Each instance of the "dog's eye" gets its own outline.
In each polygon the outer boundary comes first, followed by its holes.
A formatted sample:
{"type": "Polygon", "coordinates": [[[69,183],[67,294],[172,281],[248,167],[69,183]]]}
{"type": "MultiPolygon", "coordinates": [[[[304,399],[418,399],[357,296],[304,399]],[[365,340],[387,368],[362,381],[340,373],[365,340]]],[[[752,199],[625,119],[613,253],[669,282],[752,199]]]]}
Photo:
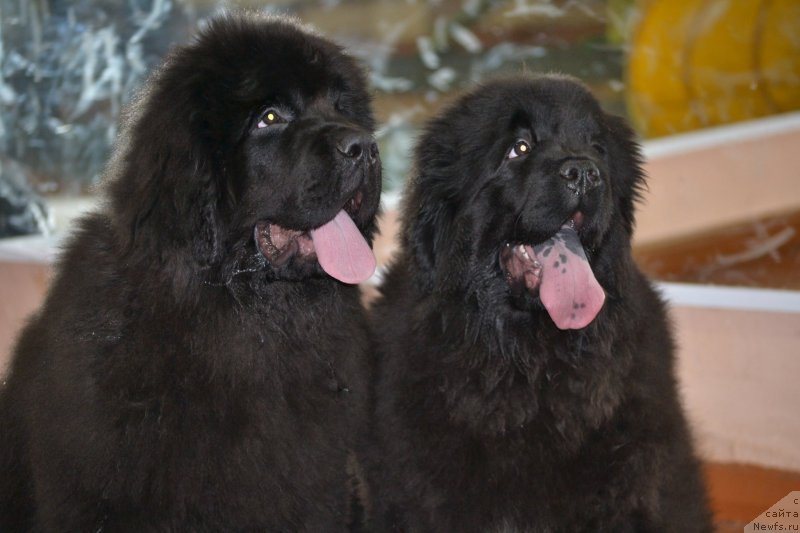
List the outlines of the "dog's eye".
{"type": "Polygon", "coordinates": [[[276,124],[285,123],[286,121],[278,112],[273,109],[269,109],[262,115],[257,125],[257,128],[263,128],[272,125],[276,124]]]}
{"type": "Polygon", "coordinates": [[[604,146],[600,144],[596,143],[592,145],[593,148],[599,155],[604,156],[606,155],[606,150],[604,146]]]}
{"type": "Polygon", "coordinates": [[[509,152],[507,156],[508,159],[511,159],[526,155],[528,155],[532,150],[532,146],[526,141],[521,139],[516,141],[509,152]]]}

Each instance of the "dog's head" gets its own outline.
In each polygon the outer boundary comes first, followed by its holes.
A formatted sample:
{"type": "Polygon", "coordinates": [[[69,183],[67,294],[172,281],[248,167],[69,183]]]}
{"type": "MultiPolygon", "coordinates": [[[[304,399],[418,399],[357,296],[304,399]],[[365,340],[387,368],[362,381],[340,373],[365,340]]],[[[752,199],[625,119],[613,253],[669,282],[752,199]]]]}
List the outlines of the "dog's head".
{"type": "Polygon", "coordinates": [[[370,248],[380,196],[381,166],[373,134],[374,124],[364,75],[360,67],[336,45],[289,19],[251,15],[227,15],[213,19],[191,44],[176,50],[153,77],[135,111],[117,166],[112,196],[130,246],[148,246],[190,251],[195,261],[229,278],[243,272],[264,272],[268,279],[295,279],[327,275],[354,284],[370,276],[375,262],[370,248]]]}
{"type": "Polygon", "coordinates": [[[634,204],[642,184],[639,152],[632,133],[622,120],[604,112],[584,85],[566,76],[520,77],[493,81],[464,96],[428,125],[416,151],[416,173],[405,198],[405,247],[412,252],[417,273],[428,290],[461,292],[524,312],[544,306],[559,329],[579,329],[589,324],[602,307],[605,294],[614,283],[611,265],[618,256],[627,256],[634,220],[634,204]]]}

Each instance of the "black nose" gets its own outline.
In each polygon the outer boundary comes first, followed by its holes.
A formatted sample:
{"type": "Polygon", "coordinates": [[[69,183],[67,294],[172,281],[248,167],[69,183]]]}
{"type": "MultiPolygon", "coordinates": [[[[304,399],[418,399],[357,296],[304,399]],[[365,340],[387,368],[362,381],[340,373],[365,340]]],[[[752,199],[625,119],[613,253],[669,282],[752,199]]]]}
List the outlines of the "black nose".
{"type": "Polygon", "coordinates": [[[571,190],[577,193],[584,193],[588,190],[596,187],[601,184],[600,172],[598,168],[592,161],[585,159],[570,159],[563,163],[559,171],[560,175],[566,182],[567,187],[571,190]]]}
{"type": "Polygon", "coordinates": [[[377,158],[378,152],[377,145],[371,135],[361,132],[351,131],[343,134],[339,139],[336,145],[337,151],[344,157],[353,160],[366,159],[371,162],[377,158]]]}

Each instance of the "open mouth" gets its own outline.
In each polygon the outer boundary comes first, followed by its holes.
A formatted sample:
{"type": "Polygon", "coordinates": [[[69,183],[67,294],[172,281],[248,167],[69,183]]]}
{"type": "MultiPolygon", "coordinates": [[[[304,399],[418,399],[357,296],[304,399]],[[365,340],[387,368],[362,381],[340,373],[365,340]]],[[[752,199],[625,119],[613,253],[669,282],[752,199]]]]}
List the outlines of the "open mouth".
{"type": "Polygon", "coordinates": [[[293,258],[298,256],[308,260],[317,260],[324,271],[332,277],[347,284],[356,284],[367,280],[374,273],[376,262],[373,252],[353,220],[360,211],[364,196],[362,191],[358,190],[344,205],[332,219],[318,227],[308,230],[297,230],[283,227],[275,223],[260,221],[254,226],[254,240],[259,251],[274,268],[284,266],[293,258]]]}
{"type": "Polygon", "coordinates": [[[580,212],[575,212],[552,237],[538,244],[518,243],[507,243],[500,249],[499,258],[506,280],[513,291],[525,290],[532,296],[539,298],[556,325],[561,329],[582,329],[594,320],[604,304],[605,292],[595,277],[585,253],[578,234],[584,222],[584,215],[580,212]]]}

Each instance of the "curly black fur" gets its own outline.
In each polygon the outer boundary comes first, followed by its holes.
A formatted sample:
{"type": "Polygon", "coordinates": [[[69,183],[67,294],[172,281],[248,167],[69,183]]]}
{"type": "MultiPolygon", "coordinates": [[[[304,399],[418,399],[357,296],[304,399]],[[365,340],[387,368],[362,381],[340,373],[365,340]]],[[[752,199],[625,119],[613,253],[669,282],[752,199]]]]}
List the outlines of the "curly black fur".
{"type": "Polygon", "coordinates": [[[331,219],[358,189],[359,200],[349,213],[370,243],[380,194],[380,164],[374,159],[357,167],[336,151],[342,138],[370,139],[374,125],[363,72],[339,47],[288,19],[232,14],[214,18],[192,43],[176,49],[151,79],[130,112],[109,172],[105,207],[83,219],[66,246],[46,302],[20,337],[0,403],[0,531],[132,531],[345,531],[350,507],[352,449],[366,419],[368,333],[358,289],[328,277],[314,260],[296,254],[273,265],[255,243],[254,225],[265,220],[302,232],[331,219]],[[259,127],[268,108],[277,114],[275,126],[259,127]]]}
{"type": "Polygon", "coordinates": [[[375,503],[374,529],[413,532],[673,532],[711,531],[702,481],[676,391],[673,369],[673,344],[664,304],[631,259],[630,240],[634,224],[634,204],[643,185],[640,151],[623,120],[604,113],[584,85],[564,76],[524,76],[491,82],[466,95],[430,122],[416,148],[416,172],[405,192],[401,252],[389,269],[371,317],[379,346],[375,420],[377,442],[369,471],[375,503]],[[537,243],[549,238],[577,209],[585,215],[579,234],[595,275],[607,295],[602,311],[587,328],[562,331],[556,327],[534,292],[513,290],[497,259],[505,243],[537,243]],[[567,157],[593,162],[599,170],[601,185],[582,196],[568,187],[557,169],[567,157]],[[532,148],[513,160],[507,157],[520,138],[532,148]]]}

